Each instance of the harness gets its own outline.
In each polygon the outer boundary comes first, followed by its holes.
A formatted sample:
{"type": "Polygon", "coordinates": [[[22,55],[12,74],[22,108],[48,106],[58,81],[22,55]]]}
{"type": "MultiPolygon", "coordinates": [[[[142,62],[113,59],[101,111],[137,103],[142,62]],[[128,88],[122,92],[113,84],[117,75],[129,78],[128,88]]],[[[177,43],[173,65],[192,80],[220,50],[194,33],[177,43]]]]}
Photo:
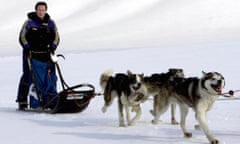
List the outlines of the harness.
{"type": "Polygon", "coordinates": [[[139,90],[134,91],[128,98],[131,102],[137,102],[135,103],[140,102],[144,102],[146,99],[147,101],[147,99],[143,93],[138,91],[139,90]]]}
{"type": "Polygon", "coordinates": [[[50,61],[51,57],[50,59],[50,52],[51,54],[50,50],[45,50],[47,51],[43,50],[45,51],[35,51],[31,50],[29,54],[30,58],[33,58],[38,60],[44,62],[50,61]]]}

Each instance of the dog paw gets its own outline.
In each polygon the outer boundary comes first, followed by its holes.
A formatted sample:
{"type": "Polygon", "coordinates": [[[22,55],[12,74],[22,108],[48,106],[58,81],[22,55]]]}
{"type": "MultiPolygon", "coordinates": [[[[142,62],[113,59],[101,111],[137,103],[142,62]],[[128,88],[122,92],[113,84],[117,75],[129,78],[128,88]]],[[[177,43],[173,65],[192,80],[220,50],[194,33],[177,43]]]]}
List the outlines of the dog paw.
{"type": "Polygon", "coordinates": [[[220,142],[216,139],[215,139],[211,141],[211,144],[219,144],[220,142]]]}
{"type": "Polygon", "coordinates": [[[133,123],[128,123],[128,126],[132,126],[136,124],[133,123]]]}
{"type": "Polygon", "coordinates": [[[195,130],[199,130],[200,132],[201,128],[200,125],[196,125],[194,126],[195,130]]]}
{"type": "Polygon", "coordinates": [[[178,125],[180,123],[174,119],[174,120],[171,121],[171,124],[174,125],[178,125]]]}
{"type": "Polygon", "coordinates": [[[150,112],[154,117],[155,115],[155,114],[153,110],[150,110],[150,112]]]}
{"type": "Polygon", "coordinates": [[[128,123],[128,126],[131,126],[136,125],[136,121],[132,120],[128,123]]]}
{"type": "Polygon", "coordinates": [[[152,120],[152,124],[157,125],[158,123],[158,121],[156,120],[152,120]]]}
{"type": "Polygon", "coordinates": [[[192,133],[188,132],[186,132],[185,134],[184,132],[184,137],[189,138],[193,137],[192,136],[192,133]]]}
{"type": "Polygon", "coordinates": [[[104,114],[107,110],[107,109],[104,105],[104,107],[102,107],[102,111],[104,114]]]}
{"type": "Polygon", "coordinates": [[[124,123],[120,123],[119,126],[120,127],[125,127],[125,124],[124,123]]]}

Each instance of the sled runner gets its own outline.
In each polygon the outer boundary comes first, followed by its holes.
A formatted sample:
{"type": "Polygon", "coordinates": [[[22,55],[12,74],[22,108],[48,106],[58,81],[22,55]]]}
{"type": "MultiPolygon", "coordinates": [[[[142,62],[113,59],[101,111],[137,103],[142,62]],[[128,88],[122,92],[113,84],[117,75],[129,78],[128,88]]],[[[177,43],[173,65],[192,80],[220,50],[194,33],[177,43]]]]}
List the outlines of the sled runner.
{"type": "Polygon", "coordinates": [[[61,72],[60,67],[57,62],[57,57],[63,55],[54,56],[56,55],[51,55],[51,61],[43,62],[39,61],[35,59],[28,59],[28,63],[31,75],[29,85],[29,90],[27,98],[27,107],[23,111],[43,112],[54,113],[72,113],[81,112],[86,109],[89,104],[91,99],[95,96],[95,89],[93,85],[89,84],[81,84],[73,86],[68,86],[64,80],[61,72]],[[56,84],[57,78],[56,73],[57,71],[59,77],[62,88],[61,92],[57,92],[56,88],[56,84]]]}

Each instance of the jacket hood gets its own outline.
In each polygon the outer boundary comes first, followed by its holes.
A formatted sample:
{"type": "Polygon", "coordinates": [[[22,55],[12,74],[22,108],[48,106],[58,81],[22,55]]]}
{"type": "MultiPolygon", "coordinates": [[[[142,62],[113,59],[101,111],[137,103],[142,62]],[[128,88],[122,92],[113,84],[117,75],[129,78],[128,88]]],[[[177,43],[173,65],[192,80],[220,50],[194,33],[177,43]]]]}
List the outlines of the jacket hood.
{"type": "Polygon", "coordinates": [[[38,17],[36,13],[37,12],[31,12],[27,14],[28,18],[34,20],[34,21],[38,21],[42,23],[44,22],[48,22],[50,18],[49,14],[47,12],[45,15],[43,20],[38,17]]]}

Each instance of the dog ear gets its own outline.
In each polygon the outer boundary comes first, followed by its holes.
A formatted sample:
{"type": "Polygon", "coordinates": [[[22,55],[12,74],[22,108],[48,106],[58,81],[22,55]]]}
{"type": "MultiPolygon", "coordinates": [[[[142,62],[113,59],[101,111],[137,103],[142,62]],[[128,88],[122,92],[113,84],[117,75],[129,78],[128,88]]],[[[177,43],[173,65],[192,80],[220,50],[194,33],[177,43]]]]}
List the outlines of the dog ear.
{"type": "Polygon", "coordinates": [[[208,74],[204,71],[202,71],[202,74],[204,75],[208,74]]]}
{"type": "Polygon", "coordinates": [[[173,74],[174,73],[176,72],[176,69],[174,68],[169,68],[168,71],[173,74]]]}
{"type": "Polygon", "coordinates": [[[171,74],[175,74],[175,73],[179,72],[183,73],[183,69],[179,68],[169,68],[168,70],[171,74]]]}
{"type": "Polygon", "coordinates": [[[130,70],[127,70],[127,73],[129,76],[133,74],[130,70]]]}

